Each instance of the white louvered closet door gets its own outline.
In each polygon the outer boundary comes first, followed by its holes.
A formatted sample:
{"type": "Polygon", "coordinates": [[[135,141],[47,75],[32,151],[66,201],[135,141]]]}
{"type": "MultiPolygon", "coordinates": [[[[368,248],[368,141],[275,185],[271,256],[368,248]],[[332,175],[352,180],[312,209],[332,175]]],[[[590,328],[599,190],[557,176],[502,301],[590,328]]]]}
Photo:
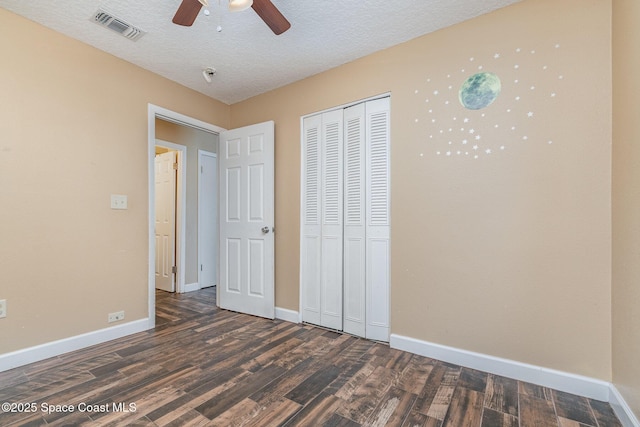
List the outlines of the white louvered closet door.
{"type": "Polygon", "coordinates": [[[341,109],[322,114],[322,146],[321,150],[322,168],[322,186],[321,190],[322,198],[321,281],[321,325],[330,328],[342,330],[343,312],[343,208],[343,113],[341,109]]]}
{"type": "Polygon", "coordinates": [[[366,207],[366,280],[366,338],[388,342],[390,326],[389,306],[390,296],[390,117],[389,98],[384,98],[367,102],[365,107],[366,119],[366,192],[367,196],[366,207]]]}
{"type": "Polygon", "coordinates": [[[382,341],[389,340],[389,240],[390,231],[389,214],[389,97],[305,118],[303,122],[301,240],[301,300],[303,321],[382,341]]]}
{"type": "Polygon", "coordinates": [[[301,222],[301,259],[300,264],[301,274],[301,305],[303,321],[318,325],[321,325],[321,230],[321,122],[321,115],[304,118],[303,122],[302,165],[302,175],[301,179],[302,193],[301,222]]]}
{"type": "Polygon", "coordinates": [[[344,109],[345,141],[345,162],[344,166],[345,192],[344,197],[345,203],[344,226],[344,331],[351,334],[364,337],[366,333],[366,277],[365,190],[365,104],[361,103],[348,108],[344,109]]]}

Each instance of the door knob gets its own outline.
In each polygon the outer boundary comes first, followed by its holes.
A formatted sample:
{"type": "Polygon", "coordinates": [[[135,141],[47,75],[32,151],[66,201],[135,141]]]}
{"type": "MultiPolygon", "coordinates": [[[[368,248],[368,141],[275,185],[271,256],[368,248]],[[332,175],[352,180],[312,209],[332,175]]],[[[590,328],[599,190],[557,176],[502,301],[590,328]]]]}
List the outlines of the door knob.
{"type": "Polygon", "coordinates": [[[270,229],[269,228],[268,226],[265,226],[261,228],[262,233],[264,234],[268,234],[270,229]]]}

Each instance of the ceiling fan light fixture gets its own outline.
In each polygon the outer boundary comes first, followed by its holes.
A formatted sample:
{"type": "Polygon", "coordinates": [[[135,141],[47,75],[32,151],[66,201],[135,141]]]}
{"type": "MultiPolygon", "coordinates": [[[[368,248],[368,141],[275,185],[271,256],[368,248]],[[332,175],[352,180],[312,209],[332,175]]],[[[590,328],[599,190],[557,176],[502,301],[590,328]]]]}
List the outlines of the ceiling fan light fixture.
{"type": "Polygon", "coordinates": [[[228,7],[229,11],[234,12],[238,12],[243,11],[251,7],[253,3],[253,0],[229,0],[229,5],[228,7]]]}

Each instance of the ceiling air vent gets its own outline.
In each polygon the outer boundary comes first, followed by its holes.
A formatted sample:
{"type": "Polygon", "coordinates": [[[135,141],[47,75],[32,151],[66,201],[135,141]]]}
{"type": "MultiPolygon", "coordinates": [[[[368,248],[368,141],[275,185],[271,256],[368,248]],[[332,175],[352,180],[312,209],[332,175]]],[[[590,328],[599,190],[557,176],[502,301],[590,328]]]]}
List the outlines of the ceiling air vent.
{"type": "Polygon", "coordinates": [[[136,41],[142,37],[146,32],[116,17],[102,9],[98,9],[91,19],[95,23],[110,29],[118,33],[124,37],[131,40],[136,41]]]}

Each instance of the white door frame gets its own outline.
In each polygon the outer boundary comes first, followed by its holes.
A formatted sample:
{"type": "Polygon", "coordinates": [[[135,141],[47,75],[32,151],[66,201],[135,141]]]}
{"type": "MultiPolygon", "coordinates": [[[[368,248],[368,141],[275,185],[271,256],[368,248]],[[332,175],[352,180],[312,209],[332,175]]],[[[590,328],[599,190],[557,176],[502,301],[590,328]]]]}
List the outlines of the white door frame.
{"type": "MultiPolygon", "coordinates": [[[[202,188],[202,181],[201,176],[199,173],[198,186],[198,230],[202,230],[202,221],[201,210],[203,197],[202,188]]],[[[219,268],[219,222],[217,217],[218,213],[219,203],[216,203],[216,207],[215,211],[216,217],[216,230],[217,230],[215,242],[216,264],[216,275],[218,274],[219,268]]],[[[198,151],[198,168],[200,169],[202,165],[201,162],[201,157],[204,156],[215,158],[216,169],[217,167],[217,153],[200,149],[198,151]]],[[[198,236],[198,266],[202,266],[202,240],[200,234],[198,236]]],[[[202,272],[200,268],[198,268],[198,283],[200,288],[202,287],[201,272],[202,272]]],[[[217,202],[218,196],[217,192],[219,184],[217,174],[216,176],[216,193],[214,196],[217,202]]]]}
{"type": "Polygon", "coordinates": [[[175,238],[176,248],[176,261],[177,273],[175,287],[175,292],[180,293],[184,292],[186,255],[185,245],[186,227],[185,215],[186,211],[186,175],[187,167],[186,146],[162,140],[156,139],[155,145],[175,151],[177,151],[177,161],[178,165],[176,187],[176,234],[175,238]]]}
{"type": "Polygon", "coordinates": [[[225,129],[202,121],[149,103],[148,108],[148,215],[148,318],[147,320],[149,329],[155,327],[155,237],[154,233],[155,225],[155,155],[156,136],[155,121],[157,118],[181,125],[198,129],[215,134],[219,134],[227,129],[225,129]]]}

